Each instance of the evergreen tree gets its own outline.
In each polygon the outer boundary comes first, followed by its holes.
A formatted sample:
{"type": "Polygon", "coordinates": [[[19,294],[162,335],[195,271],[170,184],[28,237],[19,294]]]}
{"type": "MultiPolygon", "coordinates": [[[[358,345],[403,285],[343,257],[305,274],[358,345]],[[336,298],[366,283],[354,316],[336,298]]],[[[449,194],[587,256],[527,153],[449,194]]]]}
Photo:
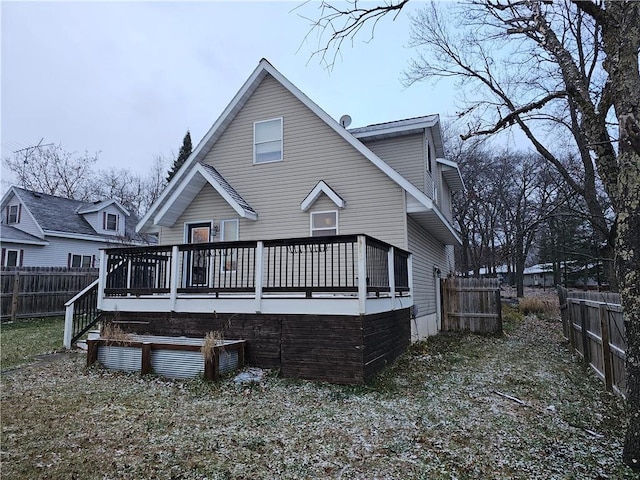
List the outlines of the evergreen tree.
{"type": "Polygon", "coordinates": [[[168,173],[167,178],[167,182],[170,182],[174,176],[181,167],[192,152],[192,143],[190,133],[188,129],[183,140],[183,143],[180,149],[179,154],[168,173]]]}

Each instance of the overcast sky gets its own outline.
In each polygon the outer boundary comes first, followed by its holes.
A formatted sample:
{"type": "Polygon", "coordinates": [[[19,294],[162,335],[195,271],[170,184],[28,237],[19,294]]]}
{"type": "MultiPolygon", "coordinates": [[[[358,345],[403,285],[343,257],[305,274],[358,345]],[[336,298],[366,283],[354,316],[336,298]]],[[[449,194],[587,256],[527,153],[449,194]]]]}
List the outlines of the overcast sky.
{"type": "MultiPolygon", "coordinates": [[[[456,111],[451,85],[444,82],[403,87],[400,78],[414,52],[408,48],[410,25],[408,14],[425,5],[417,1],[394,21],[389,18],[380,23],[372,40],[364,33],[352,45],[345,43],[333,71],[327,71],[312,54],[319,44],[315,33],[305,42],[311,24],[300,15],[317,18],[319,2],[310,2],[297,9],[302,2],[57,2],[1,2],[2,59],[1,72],[1,138],[3,158],[20,148],[42,143],[60,143],[68,151],[99,153],[99,168],[128,168],[142,174],[159,154],[172,159],[179,149],[186,130],[190,130],[195,147],[263,57],[336,120],[345,113],[353,117],[352,127],[435,113],[446,117],[456,111]]],[[[4,183],[9,179],[7,170],[2,171],[4,183]]]]}

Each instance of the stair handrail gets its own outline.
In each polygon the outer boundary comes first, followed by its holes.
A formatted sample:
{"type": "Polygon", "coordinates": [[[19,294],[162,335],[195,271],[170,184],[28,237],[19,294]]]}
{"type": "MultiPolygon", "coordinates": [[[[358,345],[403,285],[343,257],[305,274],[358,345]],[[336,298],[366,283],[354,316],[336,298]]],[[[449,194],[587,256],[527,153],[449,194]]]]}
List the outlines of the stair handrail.
{"type": "Polygon", "coordinates": [[[81,300],[85,300],[92,294],[97,294],[99,278],[94,281],[65,303],[65,319],[63,344],[65,349],[70,349],[75,341],[76,341],[98,321],[97,303],[91,310],[90,317],[78,331],[74,333],[74,316],[77,312],[75,310],[75,304],[81,300]]]}

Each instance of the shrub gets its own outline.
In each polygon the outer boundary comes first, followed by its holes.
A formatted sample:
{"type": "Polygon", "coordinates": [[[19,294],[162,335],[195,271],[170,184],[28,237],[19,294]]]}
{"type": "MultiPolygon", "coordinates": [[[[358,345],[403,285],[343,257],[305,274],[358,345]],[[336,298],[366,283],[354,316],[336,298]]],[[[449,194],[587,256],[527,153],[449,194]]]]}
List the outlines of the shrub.
{"type": "Polygon", "coordinates": [[[547,298],[535,297],[526,297],[521,299],[520,300],[518,310],[524,315],[532,314],[553,315],[558,315],[558,307],[557,303],[547,298]]]}

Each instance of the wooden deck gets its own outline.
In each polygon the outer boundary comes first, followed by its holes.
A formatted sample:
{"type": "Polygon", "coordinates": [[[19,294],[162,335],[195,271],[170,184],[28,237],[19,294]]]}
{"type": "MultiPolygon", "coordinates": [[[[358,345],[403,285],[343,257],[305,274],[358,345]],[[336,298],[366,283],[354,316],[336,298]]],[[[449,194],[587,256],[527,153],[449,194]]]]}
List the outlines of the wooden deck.
{"type": "Polygon", "coordinates": [[[249,365],[265,368],[277,368],[285,376],[340,383],[364,383],[386,365],[394,361],[409,345],[411,332],[412,290],[412,258],[410,253],[365,235],[342,235],[321,237],[107,249],[102,252],[98,283],[68,302],[65,329],[65,346],[69,346],[98,320],[115,323],[127,332],[139,335],[202,338],[210,331],[221,331],[224,338],[246,339],[245,359],[249,365]],[[88,305],[93,294],[97,300],[97,309],[88,305]]]}

